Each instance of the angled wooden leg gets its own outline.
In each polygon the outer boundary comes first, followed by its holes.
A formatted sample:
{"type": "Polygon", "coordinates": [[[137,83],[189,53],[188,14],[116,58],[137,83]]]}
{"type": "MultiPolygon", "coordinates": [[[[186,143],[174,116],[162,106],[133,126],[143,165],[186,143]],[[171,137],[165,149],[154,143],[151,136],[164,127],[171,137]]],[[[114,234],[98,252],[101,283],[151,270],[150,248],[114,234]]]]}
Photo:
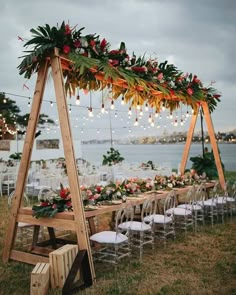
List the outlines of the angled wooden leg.
{"type": "Polygon", "coordinates": [[[66,97],[64,81],[61,64],[60,57],[56,49],[54,54],[51,58],[52,75],[53,77],[55,91],[60,125],[67,170],[70,189],[71,193],[74,215],[75,221],[77,224],[76,230],[78,245],[80,250],[87,250],[92,277],[93,281],[95,281],[95,273],[92,256],[88,234],[86,226],[86,222],[80,188],[79,183],[79,179],[76,165],[74,149],[73,145],[71,128],[70,123],[66,97]]]}
{"type": "Polygon", "coordinates": [[[198,113],[199,107],[196,112],[192,116],[190,125],[189,130],[187,136],[185,147],[183,152],[182,159],[180,166],[180,171],[181,175],[183,175],[185,171],[186,164],[188,159],[189,152],[191,145],[192,139],[194,132],[195,127],[198,115],[198,113]]]}
{"type": "Polygon", "coordinates": [[[219,181],[222,189],[225,189],[225,182],[224,173],[222,168],[221,161],[217,144],[214,130],[211,117],[208,106],[206,102],[203,102],[202,105],[207,126],[211,144],[214,156],[217,169],[219,178],[219,181]]]}
{"type": "Polygon", "coordinates": [[[44,92],[46,81],[48,69],[48,61],[45,61],[40,67],[35,88],[33,100],[31,113],[29,119],[28,124],[24,146],[17,179],[16,183],[16,187],[14,196],[12,200],[12,207],[10,220],[5,241],[5,245],[3,253],[3,262],[6,263],[9,259],[11,250],[13,246],[17,228],[16,224],[17,214],[22,202],[26,180],[30,163],[31,155],[33,147],[36,130],[41,107],[42,100],[44,92]]]}

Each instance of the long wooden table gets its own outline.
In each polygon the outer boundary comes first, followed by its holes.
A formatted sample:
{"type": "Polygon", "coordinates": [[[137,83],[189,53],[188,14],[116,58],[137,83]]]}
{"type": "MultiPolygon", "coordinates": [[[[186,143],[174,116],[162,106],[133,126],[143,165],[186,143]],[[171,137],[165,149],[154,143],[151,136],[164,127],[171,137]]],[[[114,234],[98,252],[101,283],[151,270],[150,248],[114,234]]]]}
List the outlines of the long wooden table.
{"type": "MultiPolygon", "coordinates": [[[[74,213],[72,212],[64,212],[56,214],[54,218],[49,218],[45,217],[38,219],[32,216],[32,209],[29,207],[23,207],[19,209],[19,213],[17,217],[17,222],[21,222],[28,223],[34,226],[35,230],[34,231],[32,245],[31,249],[32,253],[43,253],[46,257],[50,251],[54,251],[52,249],[56,247],[56,238],[54,232],[54,228],[58,228],[71,231],[75,230],[74,213]],[[50,240],[49,241],[52,247],[51,249],[43,249],[43,247],[38,247],[38,234],[40,226],[44,226],[48,228],[50,240]]],[[[100,206],[95,210],[85,211],[85,216],[88,222],[90,229],[90,233],[92,234],[96,232],[96,226],[95,228],[94,218],[100,215],[110,212],[114,212],[120,209],[124,205],[122,202],[121,204],[109,205],[104,205],[100,206]]],[[[153,191],[136,196],[128,197],[127,198],[126,204],[134,206],[143,204],[145,200],[151,197],[157,200],[165,199],[170,191],[166,191],[153,191]]],[[[12,250],[11,259],[27,262],[28,256],[20,258],[20,254],[17,250],[12,250]]],[[[192,186],[187,186],[183,188],[175,188],[176,194],[178,196],[187,192],[192,186]]],[[[206,189],[208,190],[214,187],[215,182],[206,183],[206,189]]],[[[49,244],[45,243],[45,247],[49,244]]]]}

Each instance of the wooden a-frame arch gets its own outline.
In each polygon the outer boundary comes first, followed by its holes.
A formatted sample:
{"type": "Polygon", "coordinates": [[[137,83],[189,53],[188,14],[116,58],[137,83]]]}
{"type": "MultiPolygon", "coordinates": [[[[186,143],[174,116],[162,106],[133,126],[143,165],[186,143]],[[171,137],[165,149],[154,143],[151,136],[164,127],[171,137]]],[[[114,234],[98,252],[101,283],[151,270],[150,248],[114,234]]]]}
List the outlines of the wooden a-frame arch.
{"type": "MultiPolygon", "coordinates": [[[[217,144],[215,136],[215,134],[211,117],[207,102],[203,102],[201,103],[205,118],[210,139],[211,144],[214,156],[220,184],[222,189],[225,189],[225,182],[224,173],[222,168],[221,161],[217,144]]],[[[192,139],[194,132],[195,127],[198,116],[199,107],[198,106],[197,110],[192,116],[185,146],[183,153],[182,160],[180,166],[180,172],[183,176],[185,169],[188,158],[189,152],[191,145],[192,139]]]]}
{"type": "Polygon", "coordinates": [[[86,250],[88,253],[89,263],[92,281],[95,281],[95,274],[88,234],[86,227],[86,221],[81,196],[78,176],[72,139],[71,129],[66,99],[66,95],[60,56],[55,49],[55,53],[40,66],[38,73],[33,99],[31,113],[29,119],[26,136],[23,149],[21,162],[17,179],[15,193],[13,198],[11,215],[6,237],[5,245],[3,253],[3,261],[6,262],[11,259],[31,264],[35,264],[38,262],[49,262],[42,249],[38,249],[35,255],[35,252],[28,253],[21,251],[13,250],[18,222],[23,222],[38,226],[45,226],[51,228],[58,228],[75,231],[77,236],[77,242],[80,250],[86,250]],[[59,120],[64,150],[70,189],[73,206],[73,212],[65,212],[57,214],[54,218],[47,218],[35,219],[32,215],[26,214],[21,205],[27,177],[36,130],[38,120],[40,112],[49,66],[52,68],[52,75],[54,83],[59,120]]]}
{"type": "MultiPolygon", "coordinates": [[[[67,105],[66,98],[61,59],[56,49],[53,55],[42,63],[38,71],[38,75],[35,88],[31,112],[29,119],[27,131],[18,175],[17,179],[10,220],[3,253],[3,261],[6,262],[10,259],[32,264],[39,262],[49,262],[42,249],[31,253],[27,253],[13,249],[18,222],[23,222],[38,226],[44,226],[52,228],[61,228],[67,230],[75,230],[77,237],[77,242],[80,250],[86,250],[88,253],[89,263],[92,279],[95,282],[95,274],[89,241],[81,195],[80,192],[78,175],[76,165],[67,105]],[[49,66],[52,68],[52,74],[56,96],[56,100],[64,150],[68,176],[73,206],[73,212],[65,212],[57,214],[54,218],[46,218],[36,219],[31,215],[27,214],[25,210],[21,205],[29,167],[36,129],[41,107],[49,66]]],[[[220,181],[221,187],[225,188],[225,181],[217,145],[215,138],[213,126],[208,106],[206,102],[202,102],[202,104],[215,159],[220,181]]],[[[184,173],[192,139],[193,134],[198,114],[198,110],[193,114],[190,126],[185,147],[183,153],[180,170],[182,175],[184,173]]]]}

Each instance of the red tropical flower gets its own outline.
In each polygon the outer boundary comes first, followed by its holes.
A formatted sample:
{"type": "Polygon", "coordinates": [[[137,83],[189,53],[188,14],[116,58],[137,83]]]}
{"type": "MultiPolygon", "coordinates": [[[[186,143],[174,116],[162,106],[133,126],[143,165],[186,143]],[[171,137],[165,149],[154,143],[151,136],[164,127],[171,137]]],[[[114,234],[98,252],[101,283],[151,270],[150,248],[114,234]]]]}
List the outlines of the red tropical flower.
{"type": "Polygon", "coordinates": [[[65,35],[70,35],[71,34],[71,30],[69,25],[67,25],[69,24],[65,25],[65,35]]]}
{"type": "Polygon", "coordinates": [[[81,47],[81,43],[80,40],[77,40],[74,42],[74,46],[77,48],[81,47]]]}
{"type": "Polygon", "coordinates": [[[91,40],[90,43],[91,46],[94,47],[95,47],[96,44],[94,40],[91,40]]]}
{"type": "Polygon", "coordinates": [[[191,88],[187,88],[187,93],[191,96],[193,94],[193,90],[191,88]]]}
{"type": "Polygon", "coordinates": [[[63,51],[65,54],[69,54],[71,50],[70,46],[66,45],[63,46],[63,51]]]}
{"type": "Polygon", "coordinates": [[[101,50],[104,51],[107,44],[107,42],[105,38],[101,41],[100,46],[101,50]]]}

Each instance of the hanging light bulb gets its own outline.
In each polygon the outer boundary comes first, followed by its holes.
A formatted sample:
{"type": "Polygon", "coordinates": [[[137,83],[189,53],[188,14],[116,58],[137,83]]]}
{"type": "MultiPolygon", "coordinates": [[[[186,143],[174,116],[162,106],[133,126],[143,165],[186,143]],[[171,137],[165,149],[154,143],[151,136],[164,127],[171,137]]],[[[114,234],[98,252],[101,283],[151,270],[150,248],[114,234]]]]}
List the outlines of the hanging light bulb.
{"type": "Polygon", "coordinates": [[[129,134],[131,131],[131,129],[129,129],[129,134]]]}
{"type": "Polygon", "coordinates": [[[78,94],[76,98],[76,103],[75,101],[76,105],[80,105],[80,95],[78,94]]]}
{"type": "Polygon", "coordinates": [[[114,108],[114,101],[112,99],[110,108],[113,110],[114,108]]]}
{"type": "Polygon", "coordinates": [[[155,116],[156,117],[160,116],[159,115],[156,109],[155,116]]]}
{"type": "Polygon", "coordinates": [[[101,108],[101,113],[105,113],[105,109],[104,104],[103,102],[101,108]]]}
{"type": "Polygon", "coordinates": [[[187,109],[186,116],[187,119],[189,117],[189,113],[187,109]]]}
{"type": "Polygon", "coordinates": [[[100,132],[99,128],[97,131],[97,134],[101,133],[100,132]]]}
{"type": "Polygon", "coordinates": [[[139,101],[137,105],[137,110],[140,110],[141,107],[140,106],[139,101]]]}
{"type": "Polygon", "coordinates": [[[152,119],[151,126],[152,127],[156,126],[155,125],[154,121],[152,119]]]}
{"type": "Polygon", "coordinates": [[[174,127],[178,126],[178,122],[176,118],[173,125],[176,126],[174,127]]]}
{"type": "Polygon", "coordinates": [[[71,104],[69,108],[69,113],[71,113],[71,104]]]}
{"type": "Polygon", "coordinates": [[[122,96],[121,103],[121,105],[124,105],[125,104],[125,100],[124,96],[122,96]]]}
{"type": "Polygon", "coordinates": [[[90,107],[89,110],[89,117],[93,117],[94,116],[93,113],[92,107],[90,107]]]}
{"type": "Polygon", "coordinates": [[[3,100],[3,103],[6,103],[7,101],[5,97],[3,100]]]}
{"type": "Polygon", "coordinates": [[[181,119],[181,121],[180,125],[183,126],[184,124],[183,119],[181,119]]]}
{"type": "Polygon", "coordinates": [[[136,118],[135,121],[134,126],[138,126],[139,125],[138,118],[136,118]]]}
{"type": "Polygon", "coordinates": [[[29,97],[28,103],[28,107],[32,106],[31,105],[30,99],[29,97]]]}
{"type": "Polygon", "coordinates": [[[51,100],[50,104],[52,108],[53,106],[53,102],[51,100]]]}
{"type": "Polygon", "coordinates": [[[152,121],[152,117],[150,113],[149,115],[148,122],[151,123],[152,121]]]}
{"type": "Polygon", "coordinates": [[[82,135],[84,132],[84,130],[82,128],[81,131],[82,135]]]}
{"type": "Polygon", "coordinates": [[[164,102],[162,106],[162,111],[165,111],[166,108],[164,102]]]}
{"type": "Polygon", "coordinates": [[[145,111],[148,111],[149,110],[147,102],[145,106],[145,111]]]}
{"type": "Polygon", "coordinates": [[[141,108],[140,111],[139,115],[142,117],[143,116],[143,112],[141,108]]]}
{"type": "Polygon", "coordinates": [[[117,117],[117,113],[115,113],[114,117],[115,115],[115,119],[117,117]]]}
{"type": "Polygon", "coordinates": [[[129,108],[128,115],[131,116],[132,115],[132,111],[130,106],[129,108]]]}
{"type": "Polygon", "coordinates": [[[173,119],[173,116],[171,111],[169,118],[172,119],[173,119]]]}

